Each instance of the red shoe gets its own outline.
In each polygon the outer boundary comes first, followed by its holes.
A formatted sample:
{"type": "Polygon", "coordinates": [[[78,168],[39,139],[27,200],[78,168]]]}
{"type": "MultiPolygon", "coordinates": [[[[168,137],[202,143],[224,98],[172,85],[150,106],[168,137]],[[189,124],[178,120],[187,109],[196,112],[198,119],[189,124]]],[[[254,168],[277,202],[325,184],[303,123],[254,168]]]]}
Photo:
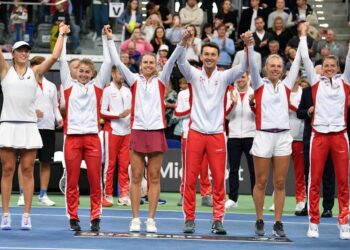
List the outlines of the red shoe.
{"type": "Polygon", "coordinates": [[[102,200],[102,206],[105,207],[112,207],[113,206],[113,202],[111,202],[107,200],[104,198],[102,200]]]}

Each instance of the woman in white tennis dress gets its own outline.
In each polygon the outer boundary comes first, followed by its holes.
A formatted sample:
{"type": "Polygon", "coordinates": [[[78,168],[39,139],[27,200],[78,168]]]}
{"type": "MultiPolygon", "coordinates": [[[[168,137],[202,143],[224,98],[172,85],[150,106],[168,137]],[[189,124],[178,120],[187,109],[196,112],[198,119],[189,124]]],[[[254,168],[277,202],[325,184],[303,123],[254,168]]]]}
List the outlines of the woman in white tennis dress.
{"type": "Polygon", "coordinates": [[[69,31],[69,27],[61,22],[59,30],[59,36],[53,52],[44,62],[32,68],[29,67],[29,57],[31,48],[29,44],[23,41],[16,42],[12,48],[13,65],[11,66],[6,62],[2,53],[0,51],[0,67],[1,85],[4,98],[3,107],[0,120],[0,154],[2,165],[1,191],[2,195],[2,212],[1,229],[6,230],[11,230],[11,217],[9,211],[9,204],[12,187],[12,181],[15,170],[17,156],[21,157],[21,165],[23,176],[23,183],[25,206],[21,226],[22,230],[30,230],[32,226],[30,218],[31,203],[34,185],[34,181],[33,172],[37,149],[42,147],[42,141],[36,124],[37,120],[36,112],[34,104],[38,87],[37,79],[49,70],[59,57],[62,49],[63,38],[69,31]]]}

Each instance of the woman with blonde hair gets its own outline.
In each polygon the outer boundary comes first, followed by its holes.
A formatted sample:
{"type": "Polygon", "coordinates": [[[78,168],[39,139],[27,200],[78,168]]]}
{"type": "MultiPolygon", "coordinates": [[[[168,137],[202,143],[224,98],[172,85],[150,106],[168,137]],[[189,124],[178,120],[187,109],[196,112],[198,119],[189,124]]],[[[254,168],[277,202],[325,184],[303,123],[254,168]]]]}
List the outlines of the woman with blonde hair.
{"type": "Polygon", "coordinates": [[[6,230],[11,230],[11,217],[9,211],[9,205],[12,188],[13,175],[14,175],[17,157],[19,155],[21,159],[21,166],[23,177],[23,190],[25,203],[21,226],[21,230],[30,230],[32,227],[30,214],[34,184],[34,179],[33,172],[37,149],[42,147],[42,142],[37,125],[37,115],[35,109],[35,103],[39,80],[52,66],[58,59],[62,49],[63,43],[63,39],[69,32],[69,27],[61,22],[59,29],[59,35],[53,53],[46,60],[32,68],[29,67],[30,45],[23,41],[16,42],[12,49],[13,64],[11,67],[5,60],[4,56],[0,50],[0,65],[1,85],[4,98],[3,107],[1,115],[0,134],[0,154],[2,165],[2,177],[1,181],[2,203],[2,212],[1,229],[6,230]]]}

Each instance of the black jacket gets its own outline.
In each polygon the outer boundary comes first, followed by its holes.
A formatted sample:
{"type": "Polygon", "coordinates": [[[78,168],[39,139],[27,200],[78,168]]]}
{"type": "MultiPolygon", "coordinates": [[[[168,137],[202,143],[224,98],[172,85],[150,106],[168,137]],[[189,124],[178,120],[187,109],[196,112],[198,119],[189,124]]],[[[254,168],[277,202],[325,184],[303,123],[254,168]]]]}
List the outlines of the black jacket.
{"type": "Polygon", "coordinates": [[[303,139],[304,143],[310,141],[312,129],[311,122],[311,118],[308,113],[308,110],[312,105],[313,107],[312,91],[311,87],[307,87],[303,89],[300,103],[297,112],[297,118],[299,119],[303,119],[305,122],[303,137],[303,139]]]}

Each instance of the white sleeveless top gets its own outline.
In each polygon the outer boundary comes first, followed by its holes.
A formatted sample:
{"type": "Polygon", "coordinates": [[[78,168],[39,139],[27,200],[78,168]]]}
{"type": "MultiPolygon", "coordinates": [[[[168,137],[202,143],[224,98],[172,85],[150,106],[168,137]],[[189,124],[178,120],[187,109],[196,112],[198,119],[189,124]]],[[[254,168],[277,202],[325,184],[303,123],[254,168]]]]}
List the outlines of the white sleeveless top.
{"type": "Polygon", "coordinates": [[[7,74],[1,83],[3,94],[3,106],[0,118],[1,122],[30,122],[37,123],[37,118],[35,110],[35,102],[38,85],[34,73],[31,68],[28,67],[27,71],[23,77],[19,76],[12,65],[7,74]]]}

